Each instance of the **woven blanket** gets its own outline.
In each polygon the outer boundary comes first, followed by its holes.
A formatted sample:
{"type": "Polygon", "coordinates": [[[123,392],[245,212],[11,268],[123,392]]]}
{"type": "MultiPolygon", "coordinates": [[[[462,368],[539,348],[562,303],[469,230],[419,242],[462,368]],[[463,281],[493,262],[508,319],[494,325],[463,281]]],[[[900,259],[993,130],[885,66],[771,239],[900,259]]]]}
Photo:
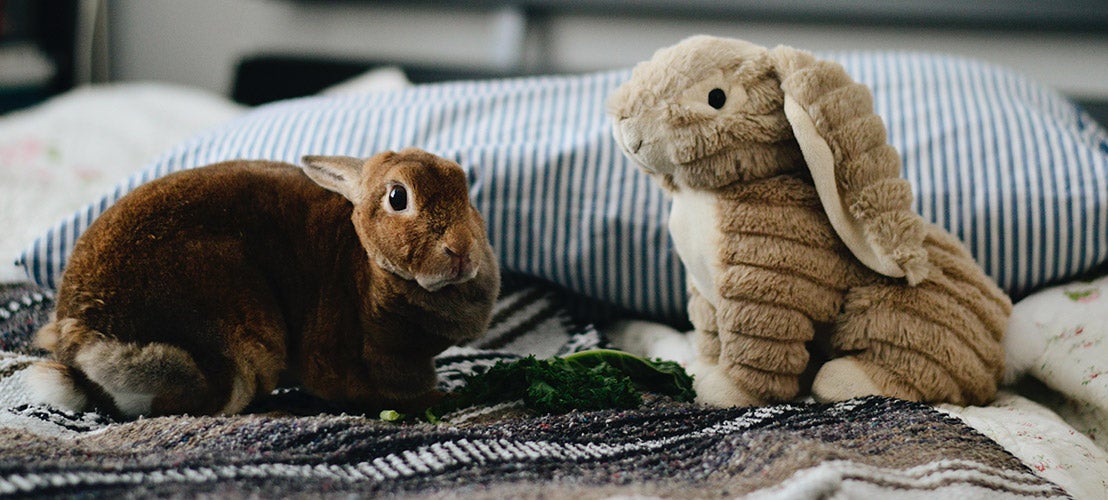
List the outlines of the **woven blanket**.
{"type": "MultiPolygon", "coordinates": [[[[384,422],[375,415],[338,414],[294,388],[284,388],[243,415],[228,417],[158,417],[120,423],[93,413],[72,413],[32,402],[22,385],[23,370],[43,354],[27,346],[31,333],[47,319],[53,295],[27,286],[1,286],[0,301],[0,496],[119,497],[283,497],[376,496],[424,498],[589,498],[639,496],[686,498],[750,497],[755,498],[1066,498],[1065,492],[1040,477],[996,443],[959,421],[926,405],[875,397],[828,405],[795,403],[758,408],[711,409],[648,395],[640,408],[536,416],[511,404],[461,410],[440,424],[384,422]]],[[[549,356],[605,345],[597,330],[571,322],[559,294],[546,287],[529,286],[506,292],[497,305],[490,334],[473,345],[451,349],[437,359],[442,387],[452,389],[477,367],[526,354],[549,356]]]]}

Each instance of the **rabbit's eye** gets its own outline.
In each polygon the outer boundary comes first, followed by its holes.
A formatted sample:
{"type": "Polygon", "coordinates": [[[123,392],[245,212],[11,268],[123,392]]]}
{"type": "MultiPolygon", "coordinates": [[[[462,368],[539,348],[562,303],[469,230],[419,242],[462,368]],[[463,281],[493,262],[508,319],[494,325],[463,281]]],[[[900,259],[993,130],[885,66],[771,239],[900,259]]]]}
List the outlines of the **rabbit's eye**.
{"type": "Polygon", "coordinates": [[[408,194],[406,188],[401,185],[395,185],[390,188],[388,195],[388,203],[393,210],[398,212],[403,211],[408,207],[408,194]]]}
{"type": "Polygon", "coordinates": [[[714,88],[709,92],[708,97],[708,104],[712,107],[716,109],[721,109],[725,105],[727,98],[726,94],[722,89],[718,88],[714,88]]]}

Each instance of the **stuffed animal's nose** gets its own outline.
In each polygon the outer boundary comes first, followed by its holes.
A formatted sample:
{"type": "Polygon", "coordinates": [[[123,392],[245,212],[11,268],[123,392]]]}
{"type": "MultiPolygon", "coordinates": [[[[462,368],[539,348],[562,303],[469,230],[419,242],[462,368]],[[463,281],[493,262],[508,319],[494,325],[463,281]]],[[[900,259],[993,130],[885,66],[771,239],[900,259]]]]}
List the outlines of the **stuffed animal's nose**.
{"type": "Polygon", "coordinates": [[[641,148],[643,143],[643,139],[641,134],[638,130],[630,121],[625,119],[620,121],[619,133],[622,145],[629,153],[634,154],[638,152],[641,148]]]}
{"type": "Polygon", "coordinates": [[[635,133],[625,134],[625,144],[629,152],[633,154],[637,154],[641,148],[643,143],[643,140],[641,136],[635,133]]]}
{"type": "Polygon", "coordinates": [[[630,144],[630,148],[632,153],[638,153],[638,152],[642,145],[642,140],[641,138],[637,138],[634,142],[630,144]]]}

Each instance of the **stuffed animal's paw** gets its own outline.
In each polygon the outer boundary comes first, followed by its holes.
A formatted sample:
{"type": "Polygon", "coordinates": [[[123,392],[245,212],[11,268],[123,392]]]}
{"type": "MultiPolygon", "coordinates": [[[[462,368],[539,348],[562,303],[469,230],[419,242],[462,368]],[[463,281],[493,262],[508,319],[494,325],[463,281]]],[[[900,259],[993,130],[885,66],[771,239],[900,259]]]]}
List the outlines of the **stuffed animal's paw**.
{"type": "Polygon", "coordinates": [[[813,383],[812,390],[813,397],[819,402],[836,402],[864,396],[884,394],[862,367],[859,361],[853,358],[847,357],[832,360],[824,364],[818,372],[813,383]]]}
{"type": "Polygon", "coordinates": [[[605,335],[617,349],[650,359],[658,358],[676,362],[683,366],[687,365],[695,358],[696,353],[691,340],[692,331],[688,335],[663,324],[639,320],[623,320],[614,323],[603,331],[605,335]]]}
{"type": "Polygon", "coordinates": [[[690,363],[686,370],[694,377],[693,386],[697,395],[696,399],[697,403],[717,407],[738,407],[757,406],[763,404],[761,400],[737,385],[721,366],[698,358],[690,363]]]}

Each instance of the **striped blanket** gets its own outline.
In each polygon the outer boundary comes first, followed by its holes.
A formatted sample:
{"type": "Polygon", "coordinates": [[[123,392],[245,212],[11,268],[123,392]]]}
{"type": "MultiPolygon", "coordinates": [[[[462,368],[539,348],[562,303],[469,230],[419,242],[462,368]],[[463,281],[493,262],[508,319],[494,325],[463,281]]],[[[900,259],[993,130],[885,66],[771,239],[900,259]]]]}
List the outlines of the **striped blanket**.
{"type": "MultiPolygon", "coordinates": [[[[0,496],[211,497],[283,497],[378,496],[424,498],[586,498],[642,496],[686,498],[876,498],[1067,498],[1066,493],[1034,472],[998,444],[958,420],[927,405],[875,397],[829,405],[794,403],[761,408],[711,409],[648,395],[640,408],[536,416],[514,405],[462,409],[439,424],[385,422],[372,415],[338,414],[294,388],[283,389],[245,414],[231,417],[159,417],[120,422],[92,413],[72,413],[32,402],[22,385],[23,370],[43,354],[28,346],[31,333],[44,322],[52,305],[52,294],[26,285],[0,287],[0,496]]],[[[472,345],[450,349],[436,360],[443,388],[455,388],[478,367],[525,354],[558,355],[604,345],[604,339],[593,327],[576,325],[567,312],[563,295],[549,286],[529,285],[507,290],[498,303],[489,335],[472,345]]]]}

